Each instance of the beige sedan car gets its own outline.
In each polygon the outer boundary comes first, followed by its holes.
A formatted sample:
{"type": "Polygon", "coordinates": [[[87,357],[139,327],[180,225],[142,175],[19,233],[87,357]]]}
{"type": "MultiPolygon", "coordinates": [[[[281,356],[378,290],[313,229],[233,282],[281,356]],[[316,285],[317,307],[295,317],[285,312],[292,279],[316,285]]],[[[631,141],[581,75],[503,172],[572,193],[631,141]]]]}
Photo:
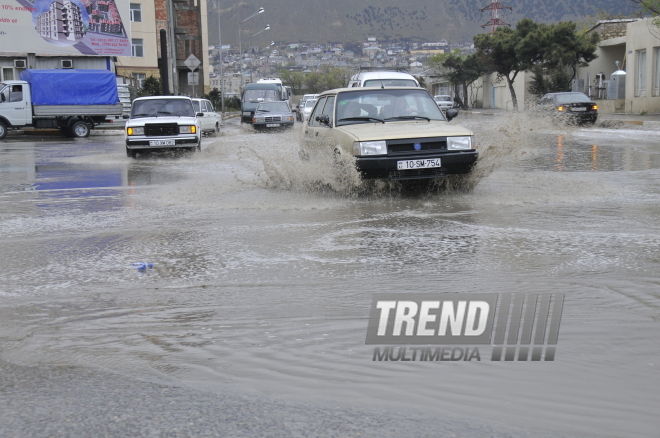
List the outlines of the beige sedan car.
{"type": "Polygon", "coordinates": [[[468,174],[478,158],[472,132],[466,128],[449,123],[458,114],[455,109],[448,110],[446,117],[425,89],[405,87],[391,88],[349,88],[330,90],[321,94],[309,118],[303,125],[302,147],[301,156],[308,156],[319,150],[336,154],[347,154],[354,157],[357,169],[363,178],[382,178],[392,180],[404,180],[434,178],[441,178],[449,174],[468,174]]]}

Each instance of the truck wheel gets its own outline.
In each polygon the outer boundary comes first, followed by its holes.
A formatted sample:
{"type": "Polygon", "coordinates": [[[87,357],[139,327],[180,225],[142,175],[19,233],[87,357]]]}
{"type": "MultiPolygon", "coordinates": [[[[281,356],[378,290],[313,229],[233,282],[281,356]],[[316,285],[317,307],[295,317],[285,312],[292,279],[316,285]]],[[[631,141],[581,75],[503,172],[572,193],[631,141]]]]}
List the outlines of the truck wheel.
{"type": "Polygon", "coordinates": [[[7,128],[4,122],[0,121],[0,139],[2,139],[6,136],[7,132],[7,128]]]}
{"type": "Polygon", "coordinates": [[[88,124],[85,122],[81,121],[77,121],[72,125],[70,129],[73,134],[74,137],[80,138],[84,138],[88,137],[90,133],[90,129],[88,124]]]}

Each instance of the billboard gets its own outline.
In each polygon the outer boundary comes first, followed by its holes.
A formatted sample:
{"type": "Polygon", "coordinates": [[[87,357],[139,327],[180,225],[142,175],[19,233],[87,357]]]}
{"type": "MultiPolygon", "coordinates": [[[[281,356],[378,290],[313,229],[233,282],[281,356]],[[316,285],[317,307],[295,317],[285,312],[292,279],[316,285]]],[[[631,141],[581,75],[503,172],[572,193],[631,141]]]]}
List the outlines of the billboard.
{"type": "Polygon", "coordinates": [[[5,52],[32,53],[39,55],[90,55],[113,56],[131,56],[130,24],[129,15],[129,0],[0,0],[0,51],[5,52]]]}

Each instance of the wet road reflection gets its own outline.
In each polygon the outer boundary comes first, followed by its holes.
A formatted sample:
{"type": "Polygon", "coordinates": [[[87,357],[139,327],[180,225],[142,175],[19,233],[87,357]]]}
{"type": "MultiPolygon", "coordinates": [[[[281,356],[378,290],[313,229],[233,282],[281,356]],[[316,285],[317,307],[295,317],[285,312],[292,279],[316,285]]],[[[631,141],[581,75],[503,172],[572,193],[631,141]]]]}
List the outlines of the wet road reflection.
{"type": "Polygon", "coordinates": [[[463,422],[501,432],[514,423],[521,435],[578,436],[651,436],[656,432],[657,380],[660,299],[657,274],[660,270],[660,155],[654,133],[642,130],[529,128],[529,120],[472,120],[463,120],[480,138],[479,185],[471,192],[433,190],[419,194],[405,194],[385,183],[363,191],[345,189],[326,177],[327,163],[302,163],[298,158],[298,132],[254,133],[248,127],[228,124],[221,137],[205,139],[200,154],[176,156],[155,155],[133,160],[125,157],[121,139],[0,144],[0,227],[4,239],[0,259],[0,360],[23,365],[73,365],[113,371],[144,380],[220,393],[229,390],[311,406],[379,410],[395,416],[442,418],[467,433],[463,422]],[[364,341],[372,293],[559,292],[567,294],[556,359],[554,363],[375,363],[364,341]],[[138,272],[133,262],[155,263],[153,268],[138,272]]]}

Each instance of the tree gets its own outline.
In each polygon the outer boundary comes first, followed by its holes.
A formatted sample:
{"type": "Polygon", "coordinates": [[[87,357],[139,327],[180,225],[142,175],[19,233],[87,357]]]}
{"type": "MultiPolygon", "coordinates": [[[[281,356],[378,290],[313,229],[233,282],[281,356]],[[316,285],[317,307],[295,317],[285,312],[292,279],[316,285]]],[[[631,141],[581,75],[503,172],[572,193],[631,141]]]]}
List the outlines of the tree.
{"type": "MultiPolygon", "coordinates": [[[[475,46],[492,71],[497,72],[500,77],[504,77],[507,81],[512,98],[514,109],[518,109],[517,97],[512,84],[519,72],[535,69],[538,73],[545,69],[545,74],[552,74],[557,83],[566,82],[566,74],[571,79],[575,77],[578,67],[585,66],[596,57],[596,44],[598,40],[598,33],[580,34],[574,22],[561,22],[553,24],[539,24],[530,19],[524,19],[517,23],[516,29],[504,28],[497,29],[494,34],[480,34],[475,37],[475,46]]],[[[543,88],[540,82],[536,86],[537,90],[543,88]]]]}
{"type": "Polygon", "coordinates": [[[660,14],[660,0],[630,0],[634,3],[637,4],[644,13],[650,13],[655,16],[660,14]]]}
{"type": "Polygon", "coordinates": [[[650,14],[654,17],[653,23],[655,26],[660,28],[660,0],[630,0],[635,4],[639,5],[640,11],[644,14],[650,14]]]}
{"type": "Polygon", "coordinates": [[[438,71],[439,75],[448,81],[454,90],[455,98],[463,109],[468,109],[469,104],[468,95],[468,88],[478,79],[487,72],[486,63],[478,53],[467,56],[463,55],[457,50],[447,54],[442,54],[436,55],[430,58],[428,63],[438,71]]]}
{"type": "Polygon", "coordinates": [[[426,79],[422,76],[414,76],[415,78],[418,82],[420,86],[420,87],[425,88],[427,87],[425,80],[426,79]]]}
{"type": "Polygon", "coordinates": [[[221,94],[217,87],[211,90],[208,94],[202,95],[202,98],[208,99],[212,103],[214,108],[217,110],[221,108],[221,98],[220,94],[221,94]]]}
{"type": "Polygon", "coordinates": [[[142,87],[138,91],[138,97],[149,96],[158,96],[162,95],[162,84],[161,79],[153,76],[149,76],[143,83],[142,87]]]}
{"type": "Polygon", "coordinates": [[[528,58],[521,57],[516,49],[521,40],[537,28],[537,24],[530,19],[522,19],[518,24],[515,30],[507,27],[501,27],[496,30],[494,34],[480,34],[474,37],[474,41],[475,47],[487,63],[488,69],[495,72],[501,77],[506,79],[512,99],[514,110],[518,109],[517,97],[513,85],[515,79],[521,71],[529,70],[533,65],[533,60],[528,58]]]}

